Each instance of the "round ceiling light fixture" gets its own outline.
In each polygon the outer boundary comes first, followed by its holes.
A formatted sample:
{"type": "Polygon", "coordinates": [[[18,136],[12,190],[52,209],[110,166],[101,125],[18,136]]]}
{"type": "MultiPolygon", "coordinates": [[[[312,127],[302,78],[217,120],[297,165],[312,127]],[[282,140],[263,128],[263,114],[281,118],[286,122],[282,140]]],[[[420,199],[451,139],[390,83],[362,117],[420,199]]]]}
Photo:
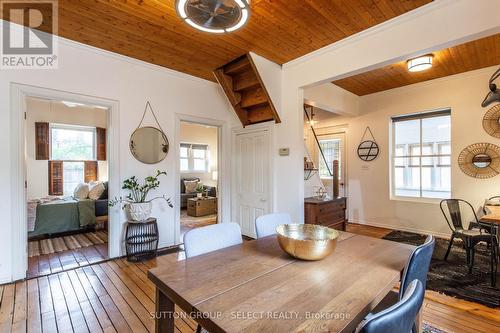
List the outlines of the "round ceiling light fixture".
{"type": "Polygon", "coordinates": [[[426,70],[432,67],[433,56],[432,54],[428,54],[423,56],[408,60],[407,65],[408,71],[413,72],[417,72],[426,70]]]}
{"type": "Polygon", "coordinates": [[[176,0],[176,7],[178,15],[188,24],[194,28],[209,33],[225,33],[232,32],[242,27],[247,21],[249,17],[250,8],[249,4],[251,0],[176,0]]]}

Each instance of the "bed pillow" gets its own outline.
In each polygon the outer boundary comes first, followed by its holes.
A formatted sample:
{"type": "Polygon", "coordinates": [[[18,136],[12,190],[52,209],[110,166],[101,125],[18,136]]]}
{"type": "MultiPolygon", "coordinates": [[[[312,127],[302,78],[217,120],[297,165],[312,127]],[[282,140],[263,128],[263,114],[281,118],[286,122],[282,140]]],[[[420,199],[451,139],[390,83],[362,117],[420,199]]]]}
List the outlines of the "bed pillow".
{"type": "Polygon", "coordinates": [[[197,180],[184,180],[185,189],[185,193],[191,193],[196,192],[196,189],[199,183],[199,181],[197,180]]]}
{"type": "Polygon", "coordinates": [[[98,182],[93,182],[89,183],[89,189],[88,198],[94,200],[98,200],[99,198],[105,190],[105,188],[103,182],[97,181],[98,182]]]}
{"type": "Polygon", "coordinates": [[[83,183],[79,183],[81,184],[78,184],[74,191],[74,193],[73,195],[75,199],[79,199],[79,200],[88,198],[89,192],[89,184],[83,183]]]}

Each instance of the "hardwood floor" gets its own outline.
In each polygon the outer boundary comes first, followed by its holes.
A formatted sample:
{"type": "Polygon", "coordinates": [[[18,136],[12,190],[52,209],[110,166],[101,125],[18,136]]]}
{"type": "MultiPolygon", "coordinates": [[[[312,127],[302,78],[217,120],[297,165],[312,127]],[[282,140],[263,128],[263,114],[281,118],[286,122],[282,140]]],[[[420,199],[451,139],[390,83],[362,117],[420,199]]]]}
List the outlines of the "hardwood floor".
{"type": "MultiPolygon", "coordinates": [[[[160,264],[164,265],[180,257],[181,253],[173,253],[141,263],[130,263],[123,259],[117,259],[36,278],[0,286],[0,332],[143,332],[154,332],[154,322],[150,314],[154,311],[155,291],[153,285],[147,278],[147,270],[160,264]]],[[[423,320],[446,332],[500,332],[500,310],[487,308],[477,304],[456,299],[428,291],[424,305],[423,320]]],[[[381,237],[391,230],[349,224],[348,231],[377,237],[381,237]]],[[[175,322],[177,333],[194,332],[196,325],[194,321],[181,315],[175,322]]]]}
{"type": "Polygon", "coordinates": [[[28,244],[28,266],[27,277],[32,278],[85,266],[108,259],[108,234],[104,231],[98,231],[48,239],[36,241],[30,241],[28,244]]]}

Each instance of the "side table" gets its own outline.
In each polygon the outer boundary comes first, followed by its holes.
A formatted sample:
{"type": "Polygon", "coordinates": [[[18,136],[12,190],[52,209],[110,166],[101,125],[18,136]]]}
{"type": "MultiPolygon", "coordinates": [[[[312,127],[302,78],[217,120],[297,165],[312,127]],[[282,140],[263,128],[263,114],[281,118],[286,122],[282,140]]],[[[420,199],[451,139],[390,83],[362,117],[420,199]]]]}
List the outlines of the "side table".
{"type": "Polygon", "coordinates": [[[125,243],[127,259],[128,261],[135,262],[155,257],[157,251],[159,238],[158,233],[157,221],[156,218],[150,218],[144,222],[128,221],[127,223],[126,230],[125,243]]]}

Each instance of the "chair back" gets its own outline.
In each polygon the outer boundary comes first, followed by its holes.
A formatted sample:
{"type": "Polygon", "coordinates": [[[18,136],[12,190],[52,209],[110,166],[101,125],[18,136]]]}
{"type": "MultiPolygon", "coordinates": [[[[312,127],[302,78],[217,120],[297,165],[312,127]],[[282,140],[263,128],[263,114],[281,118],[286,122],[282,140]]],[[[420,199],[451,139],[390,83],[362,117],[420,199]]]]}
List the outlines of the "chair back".
{"type": "Polygon", "coordinates": [[[219,224],[211,225],[193,229],[184,234],[184,245],[186,258],[190,258],[196,256],[228,247],[242,243],[242,239],[240,226],[235,223],[221,223],[219,224]]]}
{"type": "Polygon", "coordinates": [[[440,202],[440,207],[443,214],[449,226],[452,231],[459,230],[464,230],[462,214],[460,207],[462,202],[466,206],[470,207],[476,223],[478,221],[476,213],[472,205],[468,202],[464,200],[460,199],[445,199],[440,202]],[[449,215],[446,214],[445,207],[449,215]]]}
{"type": "Polygon", "coordinates": [[[424,295],[424,289],[421,282],[418,280],[414,280],[409,285],[402,299],[392,306],[372,316],[365,322],[360,330],[361,333],[410,333],[412,329],[418,313],[423,303],[424,295]]]}
{"type": "Polygon", "coordinates": [[[412,281],[416,280],[420,281],[425,291],[427,276],[434,249],[435,243],[435,238],[431,235],[429,235],[424,243],[416,248],[412,253],[405,268],[403,275],[399,292],[399,299],[401,299],[405,293],[409,285],[412,281]]]}
{"type": "Polygon", "coordinates": [[[257,238],[260,238],[276,234],[276,229],[278,225],[285,224],[291,224],[292,222],[290,215],[287,213],[273,213],[259,216],[256,220],[256,230],[257,238]]]}

